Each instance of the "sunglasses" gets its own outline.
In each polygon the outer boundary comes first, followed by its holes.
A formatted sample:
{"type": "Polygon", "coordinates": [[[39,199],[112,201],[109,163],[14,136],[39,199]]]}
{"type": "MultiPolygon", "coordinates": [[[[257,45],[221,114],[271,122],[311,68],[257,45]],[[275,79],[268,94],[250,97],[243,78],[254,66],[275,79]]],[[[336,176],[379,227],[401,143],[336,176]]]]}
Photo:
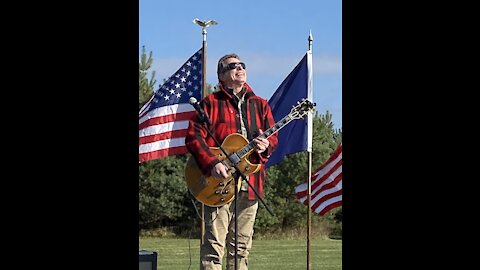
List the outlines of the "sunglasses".
{"type": "Polygon", "coordinates": [[[227,71],[228,70],[236,69],[241,66],[243,68],[241,69],[246,69],[246,67],[245,63],[241,62],[237,62],[235,63],[231,63],[227,64],[225,68],[223,69],[227,71]]]}

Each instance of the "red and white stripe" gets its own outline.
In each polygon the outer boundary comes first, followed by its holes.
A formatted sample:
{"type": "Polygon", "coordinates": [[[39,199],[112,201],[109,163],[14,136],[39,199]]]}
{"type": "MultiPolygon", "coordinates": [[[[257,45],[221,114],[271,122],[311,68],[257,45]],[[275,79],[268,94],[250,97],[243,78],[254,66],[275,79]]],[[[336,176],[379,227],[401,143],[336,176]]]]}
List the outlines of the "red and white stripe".
{"type": "MultiPolygon", "coordinates": [[[[189,104],[182,103],[173,105],[160,107],[150,111],[139,118],[139,161],[142,162],[168,156],[186,154],[188,151],[185,145],[185,138],[190,118],[196,113],[195,109],[189,104]]],[[[147,110],[140,110],[144,112],[147,110]]]]}
{"type": "MultiPolygon", "coordinates": [[[[311,181],[311,210],[322,216],[331,209],[342,205],[342,145],[340,144],[331,157],[312,174],[311,181]]],[[[303,204],[308,206],[308,183],[299,184],[295,189],[297,199],[303,204]]]]}

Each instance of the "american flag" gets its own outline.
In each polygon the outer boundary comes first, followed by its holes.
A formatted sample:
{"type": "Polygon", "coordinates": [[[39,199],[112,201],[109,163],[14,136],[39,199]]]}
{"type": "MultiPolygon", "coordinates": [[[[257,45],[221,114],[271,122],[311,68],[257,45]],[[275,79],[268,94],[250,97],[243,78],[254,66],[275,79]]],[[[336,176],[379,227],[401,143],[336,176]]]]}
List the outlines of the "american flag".
{"type": "MultiPolygon", "coordinates": [[[[340,144],[330,158],[312,174],[311,191],[311,210],[322,216],[331,209],[342,205],[342,144],[340,144]]],[[[308,183],[299,184],[295,189],[297,199],[303,204],[308,206],[308,183]]]]}
{"type": "Polygon", "coordinates": [[[201,100],[202,82],[202,50],[200,49],[194,54],[161,86],[154,93],[150,100],[140,109],[139,116],[139,162],[143,162],[168,156],[184,154],[188,152],[184,142],[188,126],[188,121],[196,112],[194,108],[189,102],[189,97],[194,97],[198,100],[201,100]]]}

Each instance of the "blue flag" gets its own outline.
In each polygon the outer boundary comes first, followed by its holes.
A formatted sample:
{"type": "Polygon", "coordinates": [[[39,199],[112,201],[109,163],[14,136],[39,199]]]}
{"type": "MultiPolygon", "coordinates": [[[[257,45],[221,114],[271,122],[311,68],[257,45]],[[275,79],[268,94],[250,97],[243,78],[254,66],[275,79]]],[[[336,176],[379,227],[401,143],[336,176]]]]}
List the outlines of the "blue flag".
{"type": "MultiPolygon", "coordinates": [[[[273,116],[276,122],[280,121],[284,117],[289,114],[293,106],[297,105],[297,102],[308,98],[309,78],[308,65],[307,60],[308,52],[283,82],[268,101],[272,111],[273,116]]],[[[286,155],[306,150],[308,146],[308,125],[307,116],[303,119],[298,119],[291,122],[278,131],[278,143],[275,151],[273,152],[265,166],[269,167],[282,161],[286,155]]]]}

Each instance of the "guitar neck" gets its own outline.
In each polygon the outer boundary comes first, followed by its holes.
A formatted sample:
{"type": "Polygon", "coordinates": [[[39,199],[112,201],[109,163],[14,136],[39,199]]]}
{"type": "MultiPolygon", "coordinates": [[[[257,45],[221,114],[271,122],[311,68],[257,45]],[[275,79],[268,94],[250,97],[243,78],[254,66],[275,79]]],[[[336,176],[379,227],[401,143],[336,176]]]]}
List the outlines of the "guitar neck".
{"type": "MultiPolygon", "coordinates": [[[[268,138],[277,132],[286,125],[295,119],[293,118],[289,114],[283,118],[279,121],[273,126],[260,135],[255,138],[263,138],[267,139],[268,138]]],[[[241,149],[235,153],[240,157],[241,158],[242,158],[248,154],[253,150],[255,149],[255,144],[252,139],[252,141],[250,142],[241,149]]]]}

